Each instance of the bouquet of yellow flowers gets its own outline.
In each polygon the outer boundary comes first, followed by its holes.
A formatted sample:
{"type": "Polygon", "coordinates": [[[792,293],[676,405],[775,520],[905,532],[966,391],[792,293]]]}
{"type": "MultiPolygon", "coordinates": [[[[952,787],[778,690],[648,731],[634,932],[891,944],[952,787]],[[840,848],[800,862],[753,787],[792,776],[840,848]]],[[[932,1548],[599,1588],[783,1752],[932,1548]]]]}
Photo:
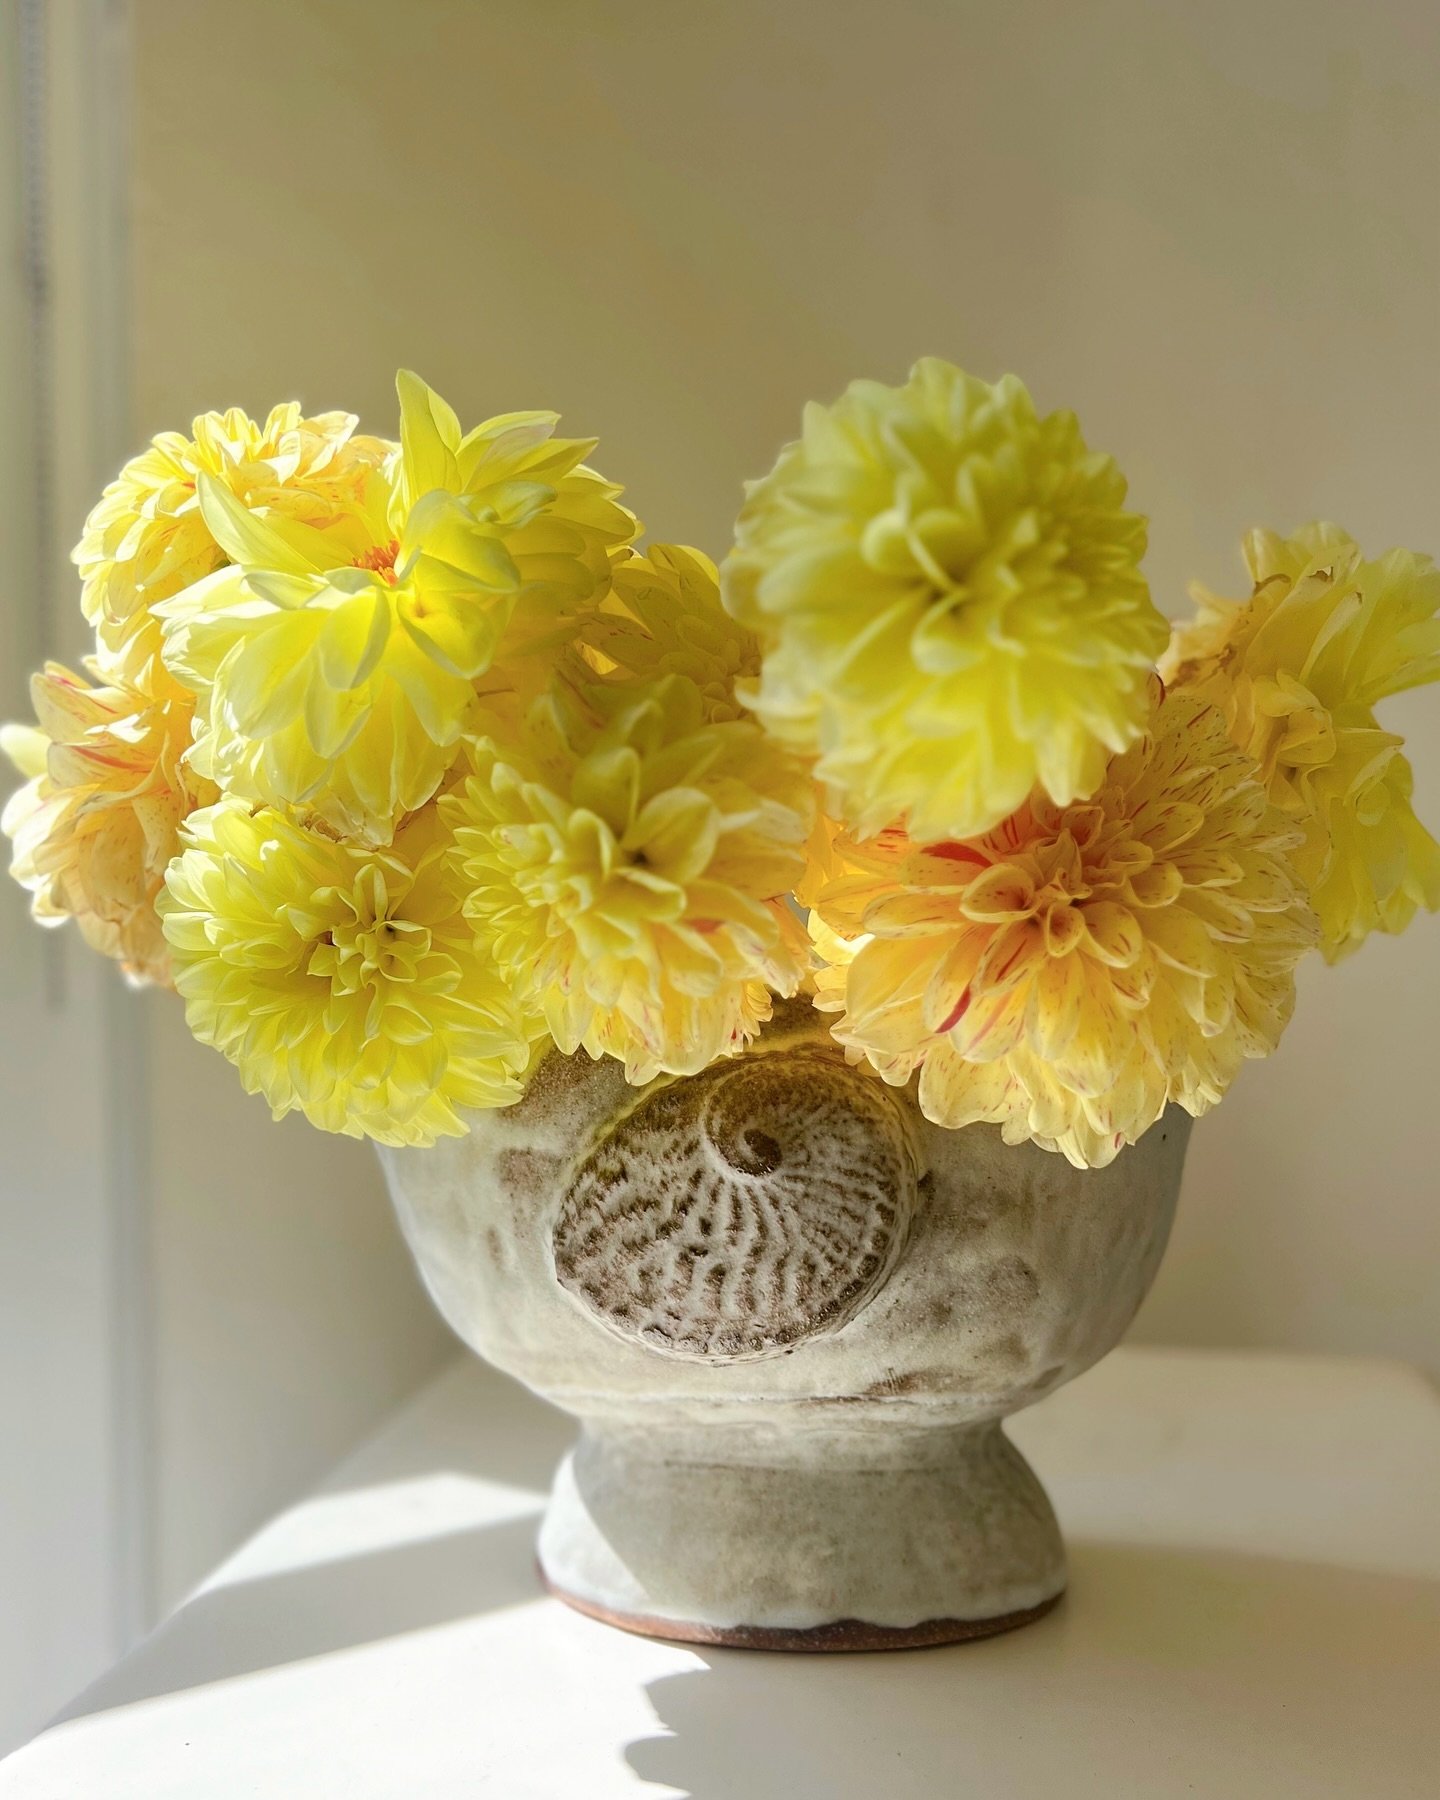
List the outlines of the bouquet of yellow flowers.
{"type": "Polygon", "coordinates": [[[1147,531],[1113,459],[1088,448],[1072,413],[1040,415],[1015,377],[991,384],[927,358],[900,388],[857,381],[749,488],[723,572],[696,548],[640,543],[641,525],[549,412],[506,413],[467,430],[414,374],[399,375],[399,442],[361,435],[350,414],[210,414],[158,439],[105,490],[74,553],[96,649],[82,674],[51,664],[33,679],[36,726],[7,728],[3,745],[26,778],[2,819],[38,920],[69,919],[134,979],[175,987],[193,1033],[235,1063],[246,1088],[330,1131],[416,1146],[465,1131],[467,1111],[515,1102],[546,1049],[620,1059],[632,1083],[694,1073],[754,1040],[779,997],[808,993],[851,1058],[904,1085],[940,1126],[986,1121],[1093,1168],[1136,1140],[1172,1101],[1198,1116],[1221,1098],[1243,1060],[1273,1051],[1293,1009],[1295,964],[1313,946],[1332,959],[1440,904],[1440,848],[1415,817],[1401,740],[1376,722],[1381,699],[1440,675],[1440,576],[1428,558],[1397,550],[1373,561],[1331,524],[1248,538],[1249,599],[1199,598],[1198,617],[1170,632],[1140,572],[1147,531]]]}

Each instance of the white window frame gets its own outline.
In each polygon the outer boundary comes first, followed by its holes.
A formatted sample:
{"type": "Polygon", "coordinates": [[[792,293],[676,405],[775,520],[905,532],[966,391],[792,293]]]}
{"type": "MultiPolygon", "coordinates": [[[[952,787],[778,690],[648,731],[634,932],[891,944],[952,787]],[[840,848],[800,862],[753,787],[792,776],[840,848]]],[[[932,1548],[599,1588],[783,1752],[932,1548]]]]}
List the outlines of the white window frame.
{"type": "MultiPolygon", "coordinates": [[[[24,896],[7,881],[0,899],[0,1562],[0,1753],[24,1736],[143,1631],[153,1618],[153,1375],[150,1345],[146,1038],[134,1000],[69,928],[42,934],[26,919],[24,896]]],[[[5,717],[28,717],[24,673],[48,656],[73,664],[85,653],[85,633],[67,553],[79,522],[129,447],[127,226],[130,21],[128,0],[0,0],[0,543],[0,707],[5,717]]]]}

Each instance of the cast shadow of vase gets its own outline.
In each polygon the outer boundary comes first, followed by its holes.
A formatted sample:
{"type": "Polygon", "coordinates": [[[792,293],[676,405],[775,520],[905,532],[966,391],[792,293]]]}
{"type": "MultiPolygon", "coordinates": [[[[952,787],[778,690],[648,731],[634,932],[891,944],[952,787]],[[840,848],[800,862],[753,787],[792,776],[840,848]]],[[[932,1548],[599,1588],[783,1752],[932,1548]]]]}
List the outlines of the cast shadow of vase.
{"type": "Polygon", "coordinates": [[[1240,1800],[1291,1791],[1348,1800],[1377,1790],[1384,1769],[1387,1793],[1432,1793],[1440,1750],[1434,1679],[1440,1668],[1440,1583],[1228,1552],[1082,1543],[1073,1547],[1071,1596],[1050,1618],[1008,1637],[896,1655],[789,1657],[707,1649],[699,1669],[659,1679],[648,1690],[664,1735],[630,1744],[626,1760],[642,1781],[700,1800],[834,1800],[875,1792],[895,1800],[1006,1796],[1006,1800],[1181,1795],[1240,1800]]]}

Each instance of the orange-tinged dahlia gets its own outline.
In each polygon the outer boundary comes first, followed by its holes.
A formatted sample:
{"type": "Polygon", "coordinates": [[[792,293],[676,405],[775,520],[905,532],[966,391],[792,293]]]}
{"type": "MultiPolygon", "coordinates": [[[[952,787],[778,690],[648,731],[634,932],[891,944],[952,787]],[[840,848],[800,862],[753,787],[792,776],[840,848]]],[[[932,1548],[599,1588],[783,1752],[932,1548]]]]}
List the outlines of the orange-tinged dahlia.
{"type": "Polygon", "coordinates": [[[269,810],[228,798],[190,817],[181,854],[170,866],[159,909],[191,1032],[234,1062],[248,1091],[263,1094],[277,1118],[297,1109],[321,1129],[396,1145],[424,1145],[465,1132],[464,1110],[505,1105],[519,1098],[537,1027],[516,1003],[463,917],[434,807],[415,816],[383,852],[341,843],[269,810]]]}
{"type": "Polygon", "coordinates": [[[170,961],[154,906],[186,815],[215,797],[215,789],[188,769],[183,758],[190,744],[192,697],[152,662],[140,688],[118,676],[95,683],[53,662],[32,679],[31,692],[39,728],[10,728],[4,746],[29,780],[7,804],[0,825],[15,843],[11,872],[31,893],[34,918],[52,926],[72,917],[88,943],[121,963],[131,980],[166,984],[170,961]]]}
{"type": "Polygon", "coordinates": [[[808,961],[804,928],[785,898],[800,876],[814,806],[804,767],[748,722],[710,720],[700,687],[680,675],[645,684],[600,681],[571,669],[511,727],[475,746],[473,774],[438,804],[456,843],[456,864],[475,931],[517,991],[541,1011],[559,1048],[621,1058],[635,1083],[661,1072],[689,1074],[743,1047],[770,1016],[772,991],[794,993],[808,961]]]}
{"type": "Polygon", "coordinates": [[[1250,533],[1243,550],[1255,588],[1248,602],[1229,602],[1197,589],[1198,617],[1177,627],[1164,666],[1165,676],[1222,708],[1234,739],[1260,766],[1271,798],[1302,835],[1294,855],[1321,924],[1323,953],[1331,962],[1355,949],[1371,931],[1400,932],[1419,908],[1440,909],[1440,847],[1411,808],[1413,779],[1400,736],[1381,727],[1374,709],[1386,697],[1440,677],[1440,573],[1429,558],[1398,549],[1371,561],[1341,528],[1320,522],[1284,538],[1263,530],[1250,533]]]}
{"type": "Polygon", "coordinates": [[[1291,1013],[1294,965],[1315,939],[1315,926],[1289,858],[1296,833],[1267,797],[1252,762],[1230,742],[1221,713],[1191,695],[1172,693],[1159,702],[1146,736],[1113,761],[1094,799],[1062,808],[1041,793],[990,834],[922,847],[895,829],[866,844],[842,839],[836,850],[847,871],[828,882],[817,899],[821,951],[839,972],[822,980],[819,1004],[843,1010],[835,1035],[897,1084],[919,1071],[919,1100],[927,1117],[948,1128],[983,1120],[999,1123],[1007,1143],[1032,1139],[1083,1167],[1101,1167],[1153,1124],[1170,1101],[1198,1116],[1219,1100],[1245,1059],[1272,1052],[1291,1013]]]}

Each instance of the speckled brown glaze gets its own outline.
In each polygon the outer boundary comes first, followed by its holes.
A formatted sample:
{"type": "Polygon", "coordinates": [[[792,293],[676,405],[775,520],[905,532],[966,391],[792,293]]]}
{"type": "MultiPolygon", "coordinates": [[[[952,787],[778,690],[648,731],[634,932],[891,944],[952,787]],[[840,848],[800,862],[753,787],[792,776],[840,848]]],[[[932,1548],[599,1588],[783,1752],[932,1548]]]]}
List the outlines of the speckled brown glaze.
{"type": "Polygon", "coordinates": [[[890,1640],[1035,1612],[1064,1588],[1064,1555],[1049,1501],[998,1423],[1088,1367],[1116,1342],[1154,1278],[1173,1212],[1190,1120],[1172,1111],[1107,1169],[1083,1172],[1035,1146],[1006,1147],[992,1126],[944,1132],[921,1119],[911,1095],[847,1065],[812,1011],[793,1008],[749,1055],[690,1078],[629,1089],[617,1064],[551,1055],[516,1108],[477,1117],[468,1138],[382,1154],[402,1224],[439,1309],[472,1347],[581,1419],[581,1439],[560,1469],[539,1545],[548,1580],[585,1608],[708,1641],[833,1630],[852,1620],[890,1640]]]}

